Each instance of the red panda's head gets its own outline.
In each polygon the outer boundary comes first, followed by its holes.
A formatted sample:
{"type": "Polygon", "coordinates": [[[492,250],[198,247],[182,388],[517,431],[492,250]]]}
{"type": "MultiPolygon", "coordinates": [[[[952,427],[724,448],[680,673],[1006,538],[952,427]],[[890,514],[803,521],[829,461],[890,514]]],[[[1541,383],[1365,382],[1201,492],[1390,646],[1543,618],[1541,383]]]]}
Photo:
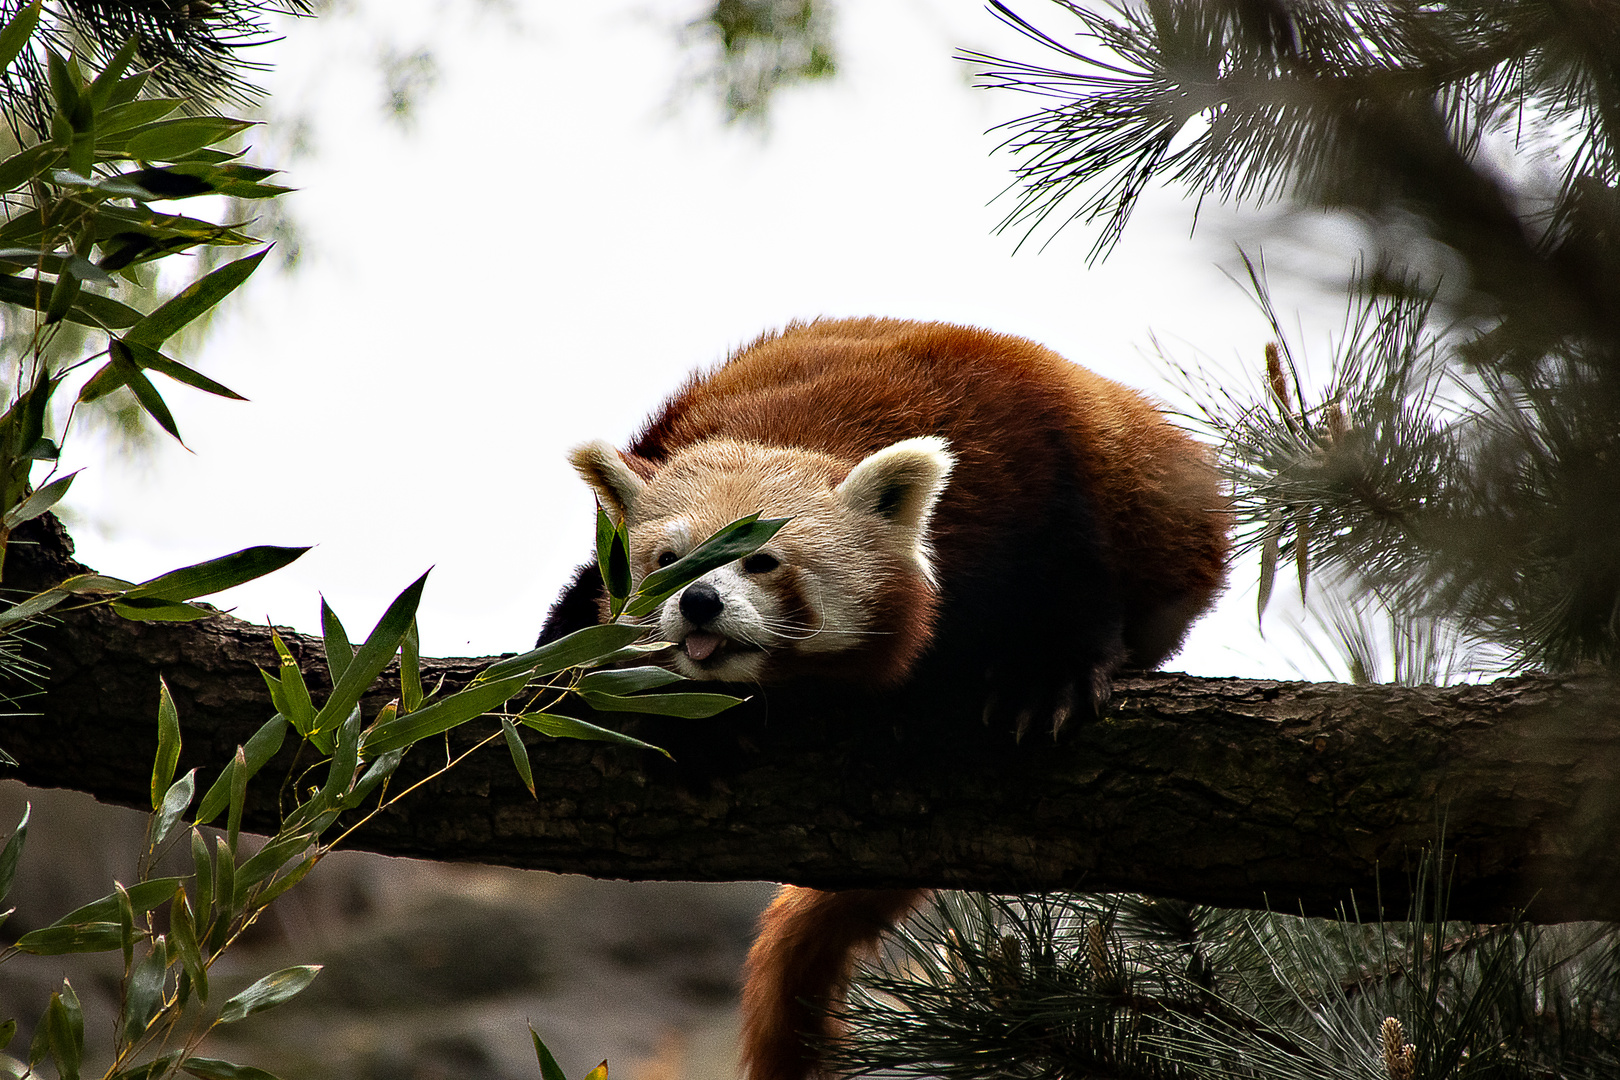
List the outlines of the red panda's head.
{"type": "Polygon", "coordinates": [[[955,461],[944,439],[928,436],[898,441],[852,465],[824,453],[724,439],[709,439],[682,449],[658,466],[637,460],[638,472],[612,446],[598,441],[576,448],[570,459],[610,514],[628,523],[633,581],[677,559],[724,525],[752,513],[792,519],[764,547],[689,584],[646,617],[661,637],[678,645],[666,665],[689,677],[734,682],[777,682],[810,673],[880,683],[898,680],[925,643],[934,607],[934,573],[929,537],[932,514],[955,461]]]}

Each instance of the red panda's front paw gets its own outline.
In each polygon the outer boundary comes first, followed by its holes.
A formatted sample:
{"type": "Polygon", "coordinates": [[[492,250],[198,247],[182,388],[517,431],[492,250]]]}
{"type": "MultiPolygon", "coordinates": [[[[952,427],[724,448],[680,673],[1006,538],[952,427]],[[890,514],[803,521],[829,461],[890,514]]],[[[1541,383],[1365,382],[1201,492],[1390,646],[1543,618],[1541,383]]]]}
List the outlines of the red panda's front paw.
{"type": "Polygon", "coordinates": [[[986,698],[982,718],[985,725],[995,728],[1010,728],[1016,741],[1021,742],[1031,729],[1049,733],[1053,739],[1059,738],[1072,719],[1088,720],[1100,717],[1112,693],[1112,668],[1099,665],[1083,678],[1055,683],[1044,680],[1026,678],[999,680],[992,678],[992,687],[986,698]]]}

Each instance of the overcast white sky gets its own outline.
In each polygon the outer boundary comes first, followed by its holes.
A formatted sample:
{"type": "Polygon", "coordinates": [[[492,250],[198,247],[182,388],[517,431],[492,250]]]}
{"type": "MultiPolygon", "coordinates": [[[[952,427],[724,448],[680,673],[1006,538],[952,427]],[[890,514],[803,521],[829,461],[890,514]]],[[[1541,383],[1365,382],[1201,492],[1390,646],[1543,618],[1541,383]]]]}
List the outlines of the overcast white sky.
{"type": "MultiPolygon", "coordinates": [[[[1190,237],[1191,207],[1177,191],[1150,198],[1108,262],[1086,269],[1090,235],[1079,226],[1042,251],[994,234],[1010,162],[985,129],[1034,105],[1033,99],[971,89],[956,47],[1033,53],[972,0],[862,0],[839,9],[840,78],[781,94],[768,137],[723,125],[712,103],[674,94],[683,62],[674,31],[701,3],[532,4],[517,8],[420,0],[357,0],[346,13],[293,25],[271,53],[276,115],[308,115],[315,153],[290,164],[291,206],[309,241],[308,257],[290,277],[264,271],[235,296],[203,348],[185,358],[252,400],[234,404],[176,387],[170,399],[191,453],[165,442],[146,463],[118,462],[84,441],[68,451],[87,470],[71,493],[72,527],[84,562],[133,580],[255,543],[318,545],[293,567],[222,598],[239,615],[316,631],[320,592],[359,636],[396,592],[434,566],[420,620],[427,655],[473,655],[527,648],[570,568],[588,554],[592,501],[563,458],[570,445],[599,436],[622,443],[690,369],[791,318],[875,314],[976,324],[1037,339],[1099,372],[1163,397],[1172,391],[1149,358],[1152,334],[1189,359],[1201,353],[1231,370],[1259,368],[1268,330],[1254,307],[1222,271],[1238,265],[1229,216],[1210,213],[1190,237]],[[407,132],[383,120],[376,57],[385,44],[406,51],[430,43],[440,71],[407,132]]],[[[1268,615],[1269,643],[1254,633],[1252,567],[1241,566],[1222,610],[1202,623],[1177,666],[1204,674],[1315,675],[1279,619],[1268,615]]],[[[257,140],[270,148],[292,136],[274,129],[257,140]]],[[[1023,0],[1021,9],[1046,17],[1045,4],[1023,0]]]]}

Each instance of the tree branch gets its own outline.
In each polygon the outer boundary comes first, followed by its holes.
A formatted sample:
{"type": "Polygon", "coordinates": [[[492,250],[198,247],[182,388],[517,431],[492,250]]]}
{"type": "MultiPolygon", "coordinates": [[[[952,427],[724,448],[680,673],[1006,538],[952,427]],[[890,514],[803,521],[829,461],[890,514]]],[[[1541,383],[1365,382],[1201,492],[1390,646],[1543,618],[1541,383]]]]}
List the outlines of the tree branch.
{"type": "MultiPolygon", "coordinates": [[[[775,879],[822,887],[948,886],[1001,892],[1044,889],[1129,890],[1223,905],[1328,914],[1353,895],[1361,913],[1405,914],[1411,864],[1442,832],[1453,863],[1451,916],[1493,922],[1528,904],[1533,920],[1620,919],[1620,697],[1608,678],[1527,676],[1480,686],[1411,689],[1157,675],[1122,680],[1104,721],[1073,724],[1059,744],[983,728],[975,702],[920,719],[882,704],[764,691],[746,706],[712,721],[639,721],[638,734],[673,748],[679,762],[599,744],[531,738],[539,799],[531,799],[498,746],[476,756],[355,834],[358,846],[389,854],[487,862],[634,879],[775,879]]],[[[38,713],[7,719],[0,745],[22,762],[15,776],[32,785],[76,788],[108,801],[140,806],[147,800],[160,672],[177,700],[185,736],[181,768],[201,767],[204,783],[272,712],[257,668],[276,668],[269,630],[224,616],[194,624],[132,623],[98,609],[69,615],[33,634],[50,671],[42,694],[22,704],[38,713]]],[[[295,767],[289,754],[255,781],[248,826],[273,828],[277,778],[295,767]]],[[[319,700],[326,674],[319,640],[283,630],[319,700]]],[[[429,683],[463,684],[490,658],[423,661],[429,683]]],[[[395,784],[429,771],[443,751],[417,746],[395,784]]],[[[369,717],[393,691],[387,688],[364,704],[369,717]]],[[[14,548],[12,560],[42,571],[14,548]]]]}

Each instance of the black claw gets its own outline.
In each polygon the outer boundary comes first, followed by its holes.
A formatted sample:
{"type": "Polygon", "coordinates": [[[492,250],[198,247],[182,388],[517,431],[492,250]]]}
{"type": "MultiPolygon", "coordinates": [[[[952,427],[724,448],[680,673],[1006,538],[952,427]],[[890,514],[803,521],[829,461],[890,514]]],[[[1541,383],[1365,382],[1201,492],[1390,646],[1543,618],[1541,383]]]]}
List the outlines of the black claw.
{"type": "Polygon", "coordinates": [[[1056,739],[1072,714],[1074,705],[1075,689],[1074,684],[1070,683],[1065,685],[1060,689],[1056,707],[1053,711],[1051,730],[1054,739],[1056,739]]]}

